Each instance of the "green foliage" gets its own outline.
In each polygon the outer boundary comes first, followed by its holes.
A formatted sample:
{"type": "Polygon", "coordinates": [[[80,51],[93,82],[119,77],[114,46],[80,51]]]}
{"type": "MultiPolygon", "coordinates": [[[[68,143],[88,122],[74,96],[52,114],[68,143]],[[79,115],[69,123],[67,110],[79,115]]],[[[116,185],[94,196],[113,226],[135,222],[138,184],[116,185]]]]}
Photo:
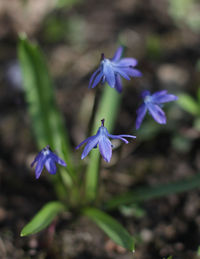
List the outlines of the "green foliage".
{"type": "Polygon", "coordinates": [[[174,149],[180,152],[185,153],[189,151],[192,145],[192,141],[191,138],[187,138],[187,137],[180,134],[175,134],[175,135],[172,140],[172,144],[174,149]]]}
{"type": "Polygon", "coordinates": [[[176,193],[180,193],[186,191],[196,188],[198,188],[200,184],[200,174],[199,174],[187,179],[178,181],[173,183],[165,184],[160,185],[155,187],[140,187],[139,189],[125,193],[121,195],[117,196],[106,203],[104,207],[105,209],[110,210],[118,207],[121,205],[127,204],[136,203],[165,196],[176,193]]]}
{"type": "Polygon", "coordinates": [[[111,239],[119,245],[127,249],[132,252],[134,252],[134,242],[133,238],[117,221],[107,214],[97,209],[92,208],[88,208],[83,210],[83,214],[87,216],[95,222],[111,239]]]}
{"type": "Polygon", "coordinates": [[[162,48],[160,40],[160,36],[158,35],[150,35],[147,39],[146,46],[147,54],[150,59],[155,59],[155,60],[159,59],[162,53],[162,48]]]}
{"type": "Polygon", "coordinates": [[[46,41],[51,42],[57,42],[63,40],[68,41],[68,43],[74,46],[78,46],[80,48],[84,46],[85,44],[85,37],[82,32],[83,31],[85,30],[85,21],[80,16],[74,15],[67,18],[62,16],[60,17],[61,16],[54,14],[56,15],[53,15],[49,16],[45,23],[44,30],[44,37],[46,41]]]}
{"type": "Polygon", "coordinates": [[[60,170],[63,181],[69,185],[73,176],[73,169],[71,164],[70,153],[70,147],[68,139],[66,135],[66,130],[64,127],[62,118],[60,113],[57,108],[54,96],[53,85],[52,81],[49,75],[48,69],[42,53],[37,45],[29,42],[24,35],[20,37],[18,48],[18,54],[23,77],[23,83],[25,91],[26,96],[26,100],[28,104],[29,113],[31,118],[32,126],[38,146],[39,150],[43,148],[48,144],[50,145],[53,150],[57,150],[60,157],[65,159],[67,163],[67,169],[63,168],[60,170]]]}
{"type": "Polygon", "coordinates": [[[199,5],[198,0],[169,0],[169,13],[171,16],[179,26],[183,26],[181,25],[185,24],[190,27],[193,31],[199,32],[200,30],[200,22],[199,9],[199,5]]]}
{"type": "Polygon", "coordinates": [[[54,201],[47,203],[34,217],[22,230],[20,235],[23,236],[25,236],[37,233],[42,230],[46,228],[56,217],[58,214],[67,209],[65,207],[61,202],[52,202],[54,201]]]}
{"type": "Polygon", "coordinates": [[[200,103],[196,102],[192,97],[186,94],[183,94],[179,95],[178,103],[181,107],[181,108],[195,116],[196,116],[200,115],[200,103]]]}
{"type": "MultiPolygon", "coordinates": [[[[71,198],[69,206],[74,207],[95,222],[113,241],[132,252],[134,251],[134,242],[133,238],[117,221],[107,214],[95,208],[88,208],[84,209],[78,207],[80,203],[82,192],[76,187],[82,184],[78,182],[73,168],[71,164],[71,150],[61,114],[58,110],[55,99],[52,80],[49,75],[47,66],[43,56],[38,46],[29,42],[25,36],[21,36],[19,41],[18,52],[23,77],[25,93],[32,124],[33,131],[35,135],[39,150],[49,144],[53,150],[57,150],[60,157],[65,159],[68,165],[66,169],[62,168],[59,173],[53,178],[59,190],[61,185],[66,197],[66,186],[70,187],[68,195],[71,198]]],[[[136,204],[139,202],[171,194],[185,191],[199,187],[200,181],[200,174],[189,179],[173,183],[161,185],[154,187],[144,187],[118,196],[112,199],[105,204],[105,209],[109,210],[118,207],[123,215],[127,216],[142,217],[145,212],[136,204]]],[[[118,112],[122,95],[118,94],[115,89],[111,88],[105,84],[103,91],[94,120],[91,135],[95,135],[99,127],[101,119],[105,119],[105,125],[109,132],[112,132],[113,128],[118,112]]],[[[39,232],[48,226],[55,218],[60,213],[67,209],[61,202],[55,201],[46,204],[22,230],[21,236],[25,236],[39,232]]],[[[92,150],[90,156],[90,161],[86,169],[85,196],[84,198],[87,202],[87,206],[96,199],[97,194],[99,171],[100,155],[98,150],[92,150]]],[[[181,107],[193,115],[200,116],[199,106],[200,100],[200,89],[198,95],[199,101],[197,102],[191,97],[185,94],[179,96],[179,103],[181,107]]],[[[145,139],[151,138],[157,134],[160,128],[155,124],[150,127],[146,127],[141,135],[145,139]]],[[[149,46],[153,51],[159,47],[159,41],[154,39],[149,46]]],[[[58,32],[62,34],[63,28],[58,32]]]]}
{"type": "Polygon", "coordinates": [[[198,131],[200,131],[200,118],[197,118],[194,122],[194,128],[198,131]]]}
{"type": "Polygon", "coordinates": [[[138,204],[130,204],[126,205],[121,205],[119,208],[120,212],[126,217],[134,217],[139,219],[140,218],[144,217],[146,213],[145,214],[145,210],[138,206],[138,204]]]}
{"type": "Polygon", "coordinates": [[[198,246],[197,252],[197,256],[200,257],[200,246],[198,246]]]}
{"type": "Polygon", "coordinates": [[[57,4],[56,7],[59,8],[64,8],[62,7],[67,8],[72,7],[74,5],[81,2],[83,0],[57,0],[57,4]]]}
{"type": "Polygon", "coordinates": [[[200,87],[198,87],[197,94],[199,105],[200,107],[200,87]]]}
{"type": "Polygon", "coordinates": [[[196,100],[190,96],[186,94],[182,94],[179,96],[178,103],[181,107],[181,108],[189,113],[194,116],[194,121],[193,126],[197,131],[200,130],[200,87],[198,87],[197,92],[197,100],[196,100]]]}
{"type": "MultiPolygon", "coordinates": [[[[105,125],[109,132],[111,132],[113,128],[119,108],[120,105],[121,95],[116,92],[116,90],[111,88],[107,85],[105,85],[103,92],[103,94],[96,114],[92,131],[92,135],[96,134],[97,131],[100,126],[100,122],[104,117],[105,121],[105,125]]],[[[90,158],[90,162],[87,169],[86,174],[86,198],[89,202],[95,199],[97,191],[98,180],[100,155],[98,151],[99,150],[93,150],[91,153],[90,158]]]]}

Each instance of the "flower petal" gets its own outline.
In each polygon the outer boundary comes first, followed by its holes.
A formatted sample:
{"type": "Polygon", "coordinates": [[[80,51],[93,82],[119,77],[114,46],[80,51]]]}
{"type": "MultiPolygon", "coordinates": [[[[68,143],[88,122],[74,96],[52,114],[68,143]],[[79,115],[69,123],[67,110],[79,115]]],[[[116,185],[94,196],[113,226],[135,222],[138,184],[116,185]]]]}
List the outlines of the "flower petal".
{"type": "Polygon", "coordinates": [[[147,109],[145,104],[143,104],[137,109],[136,114],[137,112],[136,125],[136,129],[139,129],[146,113],[147,109]]]}
{"type": "Polygon", "coordinates": [[[83,144],[89,141],[91,140],[89,139],[91,139],[95,136],[90,136],[92,137],[89,137],[80,143],[75,149],[79,149],[83,144]]]}
{"type": "Polygon", "coordinates": [[[159,97],[167,94],[168,91],[166,90],[160,90],[162,91],[158,91],[152,94],[152,97],[159,97]]]}
{"type": "Polygon", "coordinates": [[[99,68],[92,74],[91,78],[90,76],[89,84],[88,88],[90,88],[93,81],[96,76],[100,71],[100,68],[99,68]]]}
{"type": "Polygon", "coordinates": [[[34,165],[40,158],[41,157],[43,156],[42,152],[40,151],[37,155],[32,163],[31,162],[31,167],[35,166],[34,165]]]}
{"type": "Polygon", "coordinates": [[[151,98],[152,96],[152,102],[159,103],[157,104],[161,103],[164,103],[174,101],[178,99],[178,97],[172,94],[167,94],[167,91],[165,90],[161,91],[160,91],[153,94],[152,94],[151,98]]]}
{"type": "Polygon", "coordinates": [[[53,160],[57,163],[61,165],[66,167],[67,165],[64,160],[63,160],[56,155],[56,154],[52,152],[50,155],[50,156],[52,159],[53,160]]]}
{"type": "Polygon", "coordinates": [[[45,156],[41,156],[37,163],[35,170],[35,175],[37,180],[39,178],[44,167],[45,161],[46,161],[46,157],[45,156]]]}
{"type": "Polygon", "coordinates": [[[99,136],[97,135],[90,137],[85,147],[81,156],[81,159],[84,159],[93,148],[97,145],[99,140],[99,136]]]}
{"type": "Polygon", "coordinates": [[[136,59],[132,58],[122,58],[122,59],[118,61],[117,65],[119,66],[123,66],[127,67],[132,66],[133,67],[137,65],[138,61],[136,59]]]}
{"type": "Polygon", "coordinates": [[[103,76],[103,71],[99,71],[101,72],[98,74],[93,82],[92,86],[90,87],[92,88],[96,87],[96,86],[101,80],[103,76]]]}
{"type": "Polygon", "coordinates": [[[142,74],[139,70],[135,69],[131,69],[131,67],[129,71],[130,74],[129,75],[133,77],[141,77],[142,75],[142,74]]]}
{"type": "Polygon", "coordinates": [[[166,124],[166,117],[164,112],[158,105],[150,103],[146,104],[146,105],[150,113],[154,119],[154,120],[160,124],[166,124]]]}
{"type": "Polygon", "coordinates": [[[126,144],[129,143],[125,138],[126,137],[132,138],[136,138],[136,136],[128,135],[116,135],[108,134],[108,138],[109,137],[113,139],[119,139],[125,142],[126,144]]]}
{"type": "Polygon", "coordinates": [[[149,95],[150,97],[151,94],[149,90],[144,90],[143,92],[142,90],[141,96],[143,99],[147,96],[149,95]]]}
{"type": "Polygon", "coordinates": [[[109,59],[114,62],[118,61],[121,57],[122,56],[123,48],[121,45],[116,51],[112,59],[109,59]]]}
{"type": "Polygon", "coordinates": [[[124,70],[117,66],[113,66],[115,73],[117,73],[121,75],[123,77],[128,80],[130,80],[130,78],[124,70]]]}
{"type": "Polygon", "coordinates": [[[120,93],[122,92],[122,81],[119,74],[117,74],[116,77],[115,89],[120,93]]]}
{"type": "Polygon", "coordinates": [[[115,84],[115,76],[113,68],[110,62],[105,62],[103,68],[103,72],[110,87],[114,88],[115,84]]]}
{"type": "Polygon", "coordinates": [[[111,142],[108,138],[104,136],[105,137],[101,137],[99,141],[99,149],[101,154],[103,158],[106,162],[110,162],[112,155],[112,146],[111,142]]]}
{"type": "Polygon", "coordinates": [[[132,67],[122,67],[119,69],[128,75],[128,76],[135,77],[141,77],[142,75],[142,74],[139,70],[131,68],[132,67]]]}
{"type": "Polygon", "coordinates": [[[50,174],[56,174],[56,166],[54,160],[51,160],[53,159],[49,156],[47,160],[45,162],[45,166],[47,170],[50,174]]]}

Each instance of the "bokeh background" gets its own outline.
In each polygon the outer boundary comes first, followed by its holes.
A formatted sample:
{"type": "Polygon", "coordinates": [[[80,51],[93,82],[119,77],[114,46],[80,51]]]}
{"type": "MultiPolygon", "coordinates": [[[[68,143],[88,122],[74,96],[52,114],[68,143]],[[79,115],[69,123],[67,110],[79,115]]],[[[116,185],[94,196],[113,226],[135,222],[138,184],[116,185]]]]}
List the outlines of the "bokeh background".
{"type": "Polygon", "coordinates": [[[34,171],[30,169],[30,164],[37,151],[22,85],[21,76],[17,55],[18,33],[26,33],[29,39],[39,44],[44,53],[55,84],[57,102],[66,122],[71,142],[74,147],[84,139],[88,132],[89,115],[94,104],[96,89],[87,91],[89,77],[98,64],[102,51],[109,59],[121,43],[125,46],[125,55],[139,59],[138,69],[144,74],[142,78],[124,82],[123,98],[114,133],[137,134],[138,138],[136,142],[114,151],[111,164],[102,163],[101,178],[101,191],[106,190],[109,196],[145,185],[152,186],[170,182],[195,175],[200,169],[200,127],[199,118],[185,111],[176,102],[166,106],[168,121],[166,126],[157,125],[150,117],[145,119],[140,131],[136,133],[134,126],[136,115],[136,109],[140,103],[140,92],[145,89],[152,91],[166,89],[175,94],[187,93],[197,99],[197,90],[200,85],[200,2],[196,0],[116,0],[112,1],[102,0],[0,0],[0,7],[0,258],[5,259],[54,258],[81,258],[150,259],[165,258],[171,254],[173,258],[188,259],[198,258],[198,248],[200,244],[200,191],[196,190],[149,201],[129,207],[123,207],[112,213],[137,239],[137,248],[134,256],[116,245],[110,240],[91,222],[85,218],[73,221],[73,216],[69,213],[62,215],[57,224],[55,234],[50,228],[40,234],[24,238],[19,237],[21,229],[40,208],[48,201],[56,198],[48,179],[48,175],[44,173],[38,182],[34,177],[34,171]]]}

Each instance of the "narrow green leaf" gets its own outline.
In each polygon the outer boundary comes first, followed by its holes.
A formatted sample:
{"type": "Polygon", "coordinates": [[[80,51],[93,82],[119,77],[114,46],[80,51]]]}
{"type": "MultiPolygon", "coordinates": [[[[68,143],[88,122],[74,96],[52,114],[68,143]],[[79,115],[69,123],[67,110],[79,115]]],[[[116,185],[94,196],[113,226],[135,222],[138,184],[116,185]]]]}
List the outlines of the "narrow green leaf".
{"type": "Polygon", "coordinates": [[[145,201],[151,199],[158,198],[164,196],[171,195],[169,194],[179,193],[191,190],[192,189],[200,187],[200,174],[198,174],[194,176],[187,179],[177,181],[177,182],[167,184],[163,184],[155,187],[140,187],[139,189],[125,193],[121,195],[115,197],[106,203],[104,208],[108,210],[116,208],[120,206],[121,205],[128,204],[145,201]]]}
{"type": "Polygon", "coordinates": [[[87,216],[95,222],[111,239],[119,245],[132,252],[134,252],[134,242],[133,238],[126,230],[123,226],[110,216],[107,214],[97,209],[93,208],[86,208],[88,209],[84,209],[83,214],[87,216]]]}
{"type": "Polygon", "coordinates": [[[198,102],[200,108],[200,87],[199,85],[197,92],[198,102]]]}
{"type": "Polygon", "coordinates": [[[200,114],[200,108],[197,102],[190,96],[186,94],[182,94],[180,95],[179,96],[178,103],[181,107],[181,108],[195,116],[198,116],[196,115],[200,114]]]}
{"type": "Polygon", "coordinates": [[[198,246],[197,252],[197,256],[200,257],[200,246],[198,246]]]}
{"type": "Polygon", "coordinates": [[[58,214],[65,210],[65,206],[60,202],[54,201],[46,204],[34,217],[22,230],[20,235],[23,236],[25,236],[37,233],[42,230],[46,228],[55,218],[58,214]]]}
{"type": "MultiPolygon", "coordinates": [[[[104,87],[103,94],[96,114],[92,131],[92,135],[96,134],[97,131],[100,126],[101,123],[101,119],[105,118],[105,125],[109,132],[111,132],[113,128],[120,105],[121,95],[114,89],[110,87],[106,84],[104,87]]],[[[97,191],[98,181],[99,166],[100,156],[99,150],[92,150],[90,156],[90,160],[86,173],[86,200],[91,201],[95,199],[97,191]]]]}
{"type": "Polygon", "coordinates": [[[39,149],[44,148],[48,143],[52,149],[57,151],[59,156],[64,159],[67,163],[67,169],[64,168],[60,169],[65,175],[65,182],[67,181],[70,186],[71,182],[71,177],[74,175],[70,157],[70,147],[68,139],[66,135],[66,130],[64,127],[62,117],[56,106],[55,95],[53,87],[52,79],[50,77],[46,63],[43,55],[41,51],[37,45],[29,42],[25,36],[21,36],[19,40],[18,49],[18,54],[22,72],[25,94],[29,112],[31,118],[32,126],[37,142],[39,149]],[[68,173],[66,174],[66,169],[68,173]]]}
{"type": "Polygon", "coordinates": [[[62,7],[66,8],[69,8],[77,4],[78,3],[79,3],[83,0],[57,0],[56,7],[59,8],[64,8],[62,7]]]}

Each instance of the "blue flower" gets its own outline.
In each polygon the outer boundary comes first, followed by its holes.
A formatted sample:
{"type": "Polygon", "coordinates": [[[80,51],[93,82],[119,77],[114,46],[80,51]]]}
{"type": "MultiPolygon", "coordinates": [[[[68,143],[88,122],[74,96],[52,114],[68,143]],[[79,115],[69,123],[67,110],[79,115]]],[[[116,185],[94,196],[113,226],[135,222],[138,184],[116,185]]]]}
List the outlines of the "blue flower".
{"type": "Polygon", "coordinates": [[[121,76],[130,81],[130,77],[139,77],[142,75],[140,71],[134,68],[137,64],[137,60],[133,58],[121,58],[123,50],[123,47],[119,47],[115,53],[112,59],[106,59],[103,54],[102,54],[100,66],[99,67],[92,75],[89,82],[89,88],[93,88],[97,86],[97,84],[101,82],[102,84],[106,82],[108,83],[108,84],[111,88],[115,88],[120,94],[122,90],[122,85],[121,76]]]}
{"type": "Polygon", "coordinates": [[[36,179],[38,179],[39,178],[44,167],[45,166],[47,170],[50,174],[56,174],[56,164],[54,163],[57,163],[63,166],[66,166],[66,163],[61,159],[54,153],[51,150],[49,146],[47,146],[41,150],[35,158],[33,162],[31,163],[31,167],[33,167],[36,162],[37,164],[35,170],[36,179]]]}
{"type": "Polygon", "coordinates": [[[174,101],[178,99],[178,97],[172,94],[168,94],[167,91],[167,90],[158,91],[151,95],[149,91],[147,90],[146,90],[142,92],[143,104],[137,109],[136,114],[137,112],[136,125],[136,129],[139,129],[142,122],[147,111],[148,110],[151,115],[156,122],[160,124],[166,124],[166,117],[164,112],[161,108],[163,103],[174,101]]]}
{"type": "Polygon", "coordinates": [[[97,147],[98,144],[99,146],[99,150],[103,158],[106,162],[110,162],[112,154],[112,145],[110,140],[109,139],[109,138],[114,139],[119,139],[125,142],[126,144],[129,143],[124,137],[135,138],[137,137],[130,135],[112,135],[108,133],[108,131],[104,125],[104,119],[100,121],[102,122],[102,123],[97,132],[96,135],[90,137],[85,140],[79,144],[76,148],[77,149],[81,147],[84,143],[87,143],[85,147],[81,156],[81,159],[84,159],[92,149],[97,147]]]}

